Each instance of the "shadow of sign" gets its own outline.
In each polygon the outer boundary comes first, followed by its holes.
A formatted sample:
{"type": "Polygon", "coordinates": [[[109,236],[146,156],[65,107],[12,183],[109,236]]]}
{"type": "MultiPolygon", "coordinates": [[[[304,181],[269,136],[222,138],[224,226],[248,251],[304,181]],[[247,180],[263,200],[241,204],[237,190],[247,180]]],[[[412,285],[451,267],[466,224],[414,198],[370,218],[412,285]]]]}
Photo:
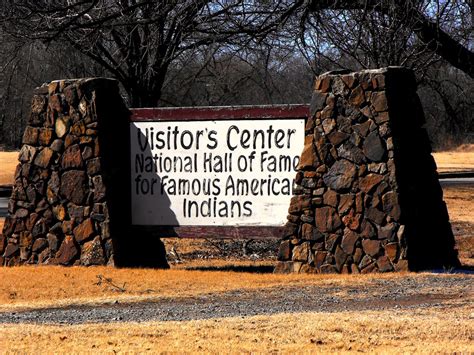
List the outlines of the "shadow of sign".
{"type": "Polygon", "coordinates": [[[132,213],[135,219],[131,222],[141,225],[148,225],[151,219],[158,219],[158,224],[172,230],[171,227],[179,225],[177,218],[171,207],[171,201],[169,196],[163,186],[161,173],[158,169],[158,153],[153,153],[150,144],[150,133],[148,128],[142,129],[133,125],[131,127],[131,135],[135,135],[139,150],[132,152],[132,213]],[[137,218],[133,211],[139,208],[144,212],[137,218]]]}

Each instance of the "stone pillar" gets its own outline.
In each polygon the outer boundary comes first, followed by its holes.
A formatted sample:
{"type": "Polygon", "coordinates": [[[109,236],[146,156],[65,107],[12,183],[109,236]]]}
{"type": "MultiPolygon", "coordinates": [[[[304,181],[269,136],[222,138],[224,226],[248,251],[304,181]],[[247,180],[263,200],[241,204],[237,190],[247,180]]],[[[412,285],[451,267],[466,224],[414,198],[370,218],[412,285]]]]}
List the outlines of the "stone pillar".
{"type": "Polygon", "coordinates": [[[341,72],[330,72],[322,75],[316,80],[306,127],[305,146],[302,153],[295,182],[294,195],[291,200],[285,235],[280,247],[276,272],[354,273],[383,272],[395,270],[418,270],[430,268],[454,267],[459,265],[448,215],[440,187],[427,133],[423,128],[424,120],[422,108],[417,93],[414,73],[406,68],[390,67],[378,70],[368,70],[355,73],[341,72]]]}
{"type": "Polygon", "coordinates": [[[8,266],[26,264],[96,265],[114,264],[119,256],[121,243],[126,240],[130,222],[129,147],[129,111],[125,106],[119,92],[118,84],[114,79],[89,79],[56,81],[37,89],[32,101],[30,118],[23,137],[23,142],[15,175],[15,182],[0,243],[0,264],[8,266]]]}

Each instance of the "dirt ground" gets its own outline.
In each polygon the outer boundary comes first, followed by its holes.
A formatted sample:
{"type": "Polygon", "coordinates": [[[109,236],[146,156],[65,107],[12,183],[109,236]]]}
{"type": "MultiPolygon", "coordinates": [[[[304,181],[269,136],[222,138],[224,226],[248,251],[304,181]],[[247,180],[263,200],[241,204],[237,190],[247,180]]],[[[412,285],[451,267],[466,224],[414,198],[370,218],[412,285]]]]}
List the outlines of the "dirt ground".
{"type": "MultiPolygon", "coordinates": [[[[78,352],[239,352],[420,352],[474,352],[474,274],[405,273],[374,275],[275,275],[271,273],[278,241],[257,242],[166,239],[165,244],[172,270],[118,269],[103,267],[77,267],[65,268],[52,266],[0,268],[0,347],[1,351],[61,353],[78,352]]],[[[443,188],[462,264],[474,267],[474,186],[450,186],[443,188]]],[[[441,172],[474,169],[474,145],[455,152],[434,153],[441,172]]],[[[0,185],[11,183],[17,157],[15,153],[0,153],[0,185]]],[[[0,230],[4,222],[0,218],[0,230]]]]}

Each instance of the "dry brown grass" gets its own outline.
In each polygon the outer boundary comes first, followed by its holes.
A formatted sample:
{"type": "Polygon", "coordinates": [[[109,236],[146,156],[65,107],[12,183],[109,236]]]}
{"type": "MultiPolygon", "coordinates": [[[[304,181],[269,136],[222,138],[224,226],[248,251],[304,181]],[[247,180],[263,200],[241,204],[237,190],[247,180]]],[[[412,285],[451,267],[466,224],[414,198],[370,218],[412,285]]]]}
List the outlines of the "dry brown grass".
{"type": "Polygon", "coordinates": [[[437,152],[433,153],[434,158],[438,167],[438,172],[446,172],[469,171],[474,171],[474,144],[465,144],[453,150],[449,151],[437,152]]]}
{"type": "Polygon", "coordinates": [[[157,322],[114,324],[91,324],[72,326],[16,325],[0,325],[0,348],[20,352],[66,353],[75,352],[131,352],[135,353],[150,352],[215,352],[232,353],[265,352],[300,353],[304,352],[319,353],[347,352],[408,353],[458,352],[470,353],[474,352],[473,331],[473,316],[468,307],[458,307],[454,304],[428,309],[328,313],[300,313],[265,316],[221,318],[178,322],[157,322]]]}
{"type": "Polygon", "coordinates": [[[444,199],[447,205],[451,221],[458,222],[465,222],[474,223],[474,186],[449,186],[443,188],[444,199]]]}
{"type": "Polygon", "coordinates": [[[14,174],[16,167],[18,163],[18,154],[17,150],[12,152],[0,152],[0,185],[9,185],[13,184],[14,180],[14,174]]]}
{"type": "MultiPolygon", "coordinates": [[[[363,285],[375,278],[386,278],[393,279],[403,277],[405,274],[378,275],[285,275],[229,272],[221,271],[160,270],[144,269],[118,269],[106,267],[73,267],[67,268],[55,266],[21,266],[23,267],[0,268],[0,311],[18,309],[91,303],[100,303],[118,300],[122,302],[151,300],[157,297],[177,297],[194,296],[211,293],[227,292],[235,290],[252,290],[276,287],[281,285],[290,286],[315,285],[325,286],[346,285],[363,285]],[[98,284],[98,275],[111,279],[113,284],[124,288],[126,292],[122,292],[108,283],[98,284]]],[[[231,262],[221,261],[214,262],[207,261],[206,266],[239,265],[261,265],[256,263],[237,261],[231,262]]],[[[188,266],[194,265],[190,262],[188,266]]]]}

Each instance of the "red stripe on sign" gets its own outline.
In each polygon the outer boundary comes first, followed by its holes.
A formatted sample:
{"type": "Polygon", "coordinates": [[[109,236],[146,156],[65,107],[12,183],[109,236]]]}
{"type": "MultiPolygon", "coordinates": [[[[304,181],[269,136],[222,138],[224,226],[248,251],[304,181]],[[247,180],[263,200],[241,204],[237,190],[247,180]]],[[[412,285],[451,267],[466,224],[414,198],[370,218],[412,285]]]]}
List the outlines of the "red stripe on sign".
{"type": "Polygon", "coordinates": [[[309,113],[309,105],[297,104],[299,105],[274,105],[252,106],[226,106],[204,107],[155,108],[134,108],[130,109],[132,113],[131,121],[170,121],[219,120],[242,119],[301,118],[307,117],[309,113]]]}

